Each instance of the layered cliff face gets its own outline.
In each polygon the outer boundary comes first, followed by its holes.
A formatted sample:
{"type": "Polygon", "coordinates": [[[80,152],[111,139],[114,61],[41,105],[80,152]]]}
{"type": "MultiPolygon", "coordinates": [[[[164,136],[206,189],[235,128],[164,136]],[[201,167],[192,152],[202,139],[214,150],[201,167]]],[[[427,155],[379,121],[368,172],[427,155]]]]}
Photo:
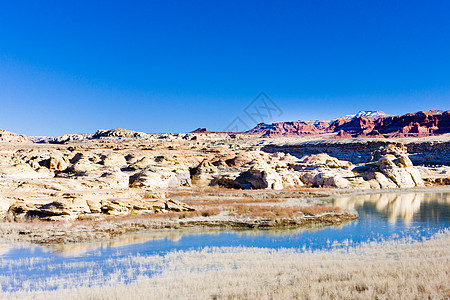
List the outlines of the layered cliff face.
{"type": "Polygon", "coordinates": [[[21,135],[13,133],[0,129],[0,142],[9,142],[16,143],[27,142],[28,140],[25,135],[21,135]]]}
{"type": "Polygon", "coordinates": [[[263,123],[259,124],[247,133],[258,135],[262,137],[289,136],[303,136],[327,134],[335,138],[364,137],[421,137],[442,134],[450,132],[450,111],[430,111],[428,112],[422,112],[412,113],[400,116],[391,116],[380,112],[377,114],[372,112],[365,114],[359,113],[354,116],[347,116],[329,121],[295,121],[291,122],[263,123]]]}

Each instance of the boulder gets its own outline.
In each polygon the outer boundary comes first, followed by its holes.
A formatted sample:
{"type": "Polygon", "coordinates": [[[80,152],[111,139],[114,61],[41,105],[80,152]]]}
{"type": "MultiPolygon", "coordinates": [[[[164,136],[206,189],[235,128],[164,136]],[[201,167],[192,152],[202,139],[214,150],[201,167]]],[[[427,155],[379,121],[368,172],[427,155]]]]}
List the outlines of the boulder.
{"type": "Polygon", "coordinates": [[[191,176],[194,176],[209,173],[213,173],[217,172],[217,167],[211,162],[207,159],[204,159],[202,162],[195,167],[194,168],[190,168],[190,172],[191,176]]]}
{"type": "Polygon", "coordinates": [[[109,188],[128,188],[129,184],[129,176],[123,172],[119,171],[107,172],[103,173],[100,177],[96,179],[98,181],[105,184],[109,188]]]}
{"type": "Polygon", "coordinates": [[[89,208],[91,213],[101,213],[101,201],[90,200],[86,200],[86,204],[87,204],[89,208]]]}
{"type": "Polygon", "coordinates": [[[340,160],[325,153],[320,153],[318,154],[314,154],[307,156],[302,157],[300,161],[305,164],[309,166],[319,166],[321,165],[326,166],[330,168],[350,168],[352,165],[352,163],[347,161],[340,160]]]}
{"type": "Polygon", "coordinates": [[[295,171],[287,168],[276,168],[277,175],[278,174],[281,178],[283,187],[286,188],[293,188],[303,186],[304,184],[300,179],[300,172],[295,171]]]}
{"type": "Polygon", "coordinates": [[[2,214],[6,212],[7,212],[11,205],[10,201],[6,198],[2,196],[0,196],[0,214],[2,214]]]}
{"type": "Polygon", "coordinates": [[[81,214],[86,214],[91,213],[90,209],[88,205],[84,199],[76,198],[69,199],[63,199],[39,206],[35,210],[31,210],[27,213],[30,214],[40,216],[59,216],[64,215],[77,216],[81,214]]]}
{"type": "Polygon", "coordinates": [[[243,172],[237,177],[235,181],[237,185],[241,188],[246,189],[271,189],[276,190],[283,189],[283,179],[275,170],[268,168],[255,167],[250,168],[248,171],[243,172]]]}
{"type": "Polygon", "coordinates": [[[195,211],[195,209],[186,204],[179,201],[168,199],[170,200],[165,201],[166,209],[170,211],[174,211],[178,212],[185,211],[195,211]]]}
{"type": "Polygon", "coordinates": [[[158,211],[159,211],[163,210],[167,208],[166,203],[166,201],[162,200],[157,200],[155,201],[149,201],[151,206],[153,210],[158,211]]]}
{"type": "Polygon", "coordinates": [[[61,156],[51,156],[49,159],[48,164],[48,168],[53,171],[62,171],[66,170],[69,166],[70,164],[69,160],[65,157],[61,156]]]}
{"type": "Polygon", "coordinates": [[[128,214],[133,211],[148,212],[153,212],[172,211],[176,212],[187,211],[195,211],[195,209],[184,203],[174,200],[158,200],[154,201],[144,200],[140,200],[125,198],[117,198],[105,200],[101,202],[101,209],[102,213],[106,214],[115,215],[124,215],[128,214]]]}
{"type": "Polygon", "coordinates": [[[127,162],[124,156],[122,155],[117,154],[113,153],[110,153],[106,155],[103,155],[101,159],[102,159],[101,164],[105,166],[110,167],[122,168],[126,166],[127,166],[127,162]]]}
{"type": "Polygon", "coordinates": [[[130,187],[146,188],[157,189],[165,189],[179,187],[180,185],[180,181],[174,172],[164,171],[145,170],[130,177],[130,187]]]}
{"type": "Polygon", "coordinates": [[[241,152],[239,153],[234,157],[225,161],[228,166],[233,167],[241,167],[246,164],[250,162],[260,155],[253,151],[247,151],[245,152],[241,152]]]}
{"type": "Polygon", "coordinates": [[[177,169],[173,171],[179,182],[181,186],[183,186],[190,187],[192,184],[191,179],[190,170],[186,169],[177,169]]]}
{"type": "Polygon", "coordinates": [[[93,157],[86,155],[87,154],[77,153],[71,161],[72,165],[68,168],[69,171],[76,174],[77,175],[86,175],[84,176],[90,175],[94,173],[97,174],[101,172],[102,166],[96,163],[96,159],[93,157]]]}
{"type": "Polygon", "coordinates": [[[142,170],[147,169],[151,166],[154,165],[154,160],[148,157],[143,157],[139,159],[130,159],[129,164],[126,169],[129,170],[142,170]]]}
{"type": "Polygon", "coordinates": [[[31,210],[35,209],[36,207],[35,205],[31,203],[27,203],[23,201],[16,201],[9,207],[8,212],[9,213],[13,215],[25,214],[26,213],[31,210]]]}
{"type": "Polygon", "coordinates": [[[407,155],[396,156],[392,154],[387,154],[380,158],[380,159],[377,163],[378,168],[383,174],[394,182],[398,187],[402,188],[406,188],[418,186],[423,186],[424,184],[419,172],[412,164],[410,160],[407,155]]]}
{"type": "Polygon", "coordinates": [[[129,213],[130,209],[130,205],[126,202],[118,200],[102,200],[101,203],[101,212],[105,214],[114,215],[125,215],[129,213]]]}
{"type": "Polygon", "coordinates": [[[397,186],[392,180],[387,177],[382,173],[378,172],[374,172],[374,177],[377,183],[379,184],[380,188],[397,188],[397,186]]]}
{"type": "Polygon", "coordinates": [[[342,188],[347,188],[351,187],[351,182],[346,179],[339,173],[331,170],[321,169],[317,169],[310,172],[305,172],[301,174],[301,178],[304,183],[311,186],[315,187],[324,186],[342,188]]]}

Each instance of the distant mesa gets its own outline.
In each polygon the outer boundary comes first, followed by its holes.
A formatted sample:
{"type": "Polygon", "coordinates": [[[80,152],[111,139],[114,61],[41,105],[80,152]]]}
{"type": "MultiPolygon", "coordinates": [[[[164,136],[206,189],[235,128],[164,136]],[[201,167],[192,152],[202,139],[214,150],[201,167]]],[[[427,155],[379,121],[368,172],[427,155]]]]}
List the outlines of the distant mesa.
{"type": "Polygon", "coordinates": [[[27,142],[29,141],[25,135],[21,135],[14,133],[10,132],[0,129],[0,142],[7,142],[18,143],[27,142]]]}
{"type": "Polygon", "coordinates": [[[114,128],[116,129],[101,129],[96,132],[92,137],[94,139],[109,137],[131,138],[137,138],[146,137],[147,135],[146,133],[119,128],[114,128]]]}
{"type": "Polygon", "coordinates": [[[261,123],[246,133],[258,135],[262,137],[291,136],[306,136],[326,134],[334,138],[367,137],[402,138],[403,137],[422,137],[450,133],[450,111],[445,111],[433,110],[426,112],[421,111],[398,116],[392,116],[380,111],[362,111],[353,115],[349,115],[329,121],[327,120],[299,121],[268,123],[261,123]]]}
{"type": "Polygon", "coordinates": [[[192,133],[212,133],[206,129],[208,128],[197,128],[197,129],[191,132],[192,133]]]}

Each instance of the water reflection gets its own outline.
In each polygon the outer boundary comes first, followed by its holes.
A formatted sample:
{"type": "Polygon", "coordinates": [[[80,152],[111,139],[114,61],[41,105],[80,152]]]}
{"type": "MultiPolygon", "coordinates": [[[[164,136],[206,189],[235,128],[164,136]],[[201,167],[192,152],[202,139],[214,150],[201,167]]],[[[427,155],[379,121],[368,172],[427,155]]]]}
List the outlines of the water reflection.
{"type": "Polygon", "coordinates": [[[357,210],[366,213],[377,213],[383,216],[391,223],[395,223],[401,218],[405,223],[409,224],[416,219],[433,221],[438,222],[440,217],[449,218],[450,193],[421,193],[411,192],[409,193],[385,193],[361,195],[339,198],[335,199],[333,204],[347,210],[357,210]]]}
{"type": "MultiPolygon", "coordinates": [[[[272,237],[277,237],[293,235],[304,233],[312,234],[317,231],[322,230],[327,226],[319,225],[316,226],[310,226],[299,228],[286,228],[264,229],[209,229],[159,230],[146,231],[142,232],[126,234],[111,240],[71,244],[60,244],[40,245],[39,248],[65,256],[80,256],[87,252],[94,250],[113,248],[145,243],[153,241],[160,241],[162,240],[169,241],[174,245],[184,237],[201,236],[207,236],[211,238],[217,237],[224,234],[232,234],[239,238],[263,236],[272,237]]],[[[348,223],[337,225],[332,227],[339,230],[348,223]]],[[[1,256],[1,247],[0,254],[1,256]]]]}
{"type": "Polygon", "coordinates": [[[148,242],[154,240],[159,240],[166,239],[175,242],[181,239],[184,232],[173,230],[152,231],[145,234],[140,233],[132,234],[128,234],[109,240],[93,242],[70,244],[55,244],[39,246],[43,249],[69,256],[77,256],[89,251],[99,249],[104,249],[148,242]]]}

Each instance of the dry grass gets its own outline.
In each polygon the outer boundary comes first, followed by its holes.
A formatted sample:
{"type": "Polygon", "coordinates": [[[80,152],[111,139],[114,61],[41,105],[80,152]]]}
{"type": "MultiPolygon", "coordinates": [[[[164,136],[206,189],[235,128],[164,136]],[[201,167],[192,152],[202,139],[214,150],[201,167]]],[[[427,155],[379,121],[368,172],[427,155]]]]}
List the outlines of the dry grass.
{"type": "Polygon", "coordinates": [[[248,299],[450,299],[450,236],[449,231],[421,244],[404,241],[365,244],[355,247],[329,251],[300,252],[284,249],[276,250],[253,248],[217,248],[183,252],[172,252],[164,256],[139,256],[126,258],[131,268],[149,268],[162,270],[156,277],[141,276],[136,283],[128,284],[121,283],[122,270],[117,270],[117,274],[103,279],[101,287],[95,273],[89,272],[78,283],[68,278],[54,278],[49,281],[56,288],[69,282],[72,288],[38,292],[22,291],[0,294],[0,298],[9,299],[248,299]]]}
{"type": "Polygon", "coordinates": [[[320,215],[326,213],[340,213],[341,211],[340,207],[322,206],[318,205],[308,206],[300,207],[302,206],[297,206],[283,207],[279,206],[245,205],[236,205],[228,208],[230,214],[237,217],[243,217],[256,218],[260,217],[269,218],[287,218],[302,217],[306,215],[313,215],[311,216],[320,215]]]}
{"type": "Polygon", "coordinates": [[[228,199],[221,198],[207,199],[187,199],[183,200],[183,202],[189,205],[194,206],[214,206],[233,205],[237,204],[256,203],[268,203],[266,202],[275,203],[281,202],[283,201],[277,198],[276,198],[268,200],[266,199],[260,199],[248,197],[234,197],[236,198],[228,199]]]}
{"type": "MultiPolygon", "coordinates": [[[[219,214],[222,211],[229,212],[229,216],[240,218],[249,218],[256,219],[260,218],[269,219],[292,218],[308,216],[315,216],[327,213],[341,213],[342,209],[335,207],[318,205],[304,206],[300,204],[287,206],[288,198],[280,198],[280,191],[275,192],[247,191],[234,191],[229,189],[213,188],[209,188],[200,193],[196,190],[174,192],[169,196],[175,198],[202,211],[199,215],[206,216],[219,214]],[[213,207],[215,214],[203,213],[206,210],[211,210],[213,207]],[[224,194],[218,194],[219,189],[224,194]]],[[[290,190],[285,191],[286,195],[297,195],[290,190]]],[[[301,192],[307,191],[309,189],[303,189],[301,192]]]]}
{"type": "Polygon", "coordinates": [[[169,198],[173,198],[195,196],[201,195],[202,196],[210,196],[215,197],[239,195],[248,195],[252,196],[257,195],[264,195],[269,198],[273,196],[273,194],[285,193],[288,194],[296,194],[311,193],[319,195],[324,192],[330,192],[334,189],[330,188],[323,188],[301,187],[278,190],[262,190],[258,189],[252,190],[244,190],[225,188],[217,186],[209,186],[205,187],[194,187],[187,189],[182,189],[175,191],[170,192],[168,195],[169,198]]]}

